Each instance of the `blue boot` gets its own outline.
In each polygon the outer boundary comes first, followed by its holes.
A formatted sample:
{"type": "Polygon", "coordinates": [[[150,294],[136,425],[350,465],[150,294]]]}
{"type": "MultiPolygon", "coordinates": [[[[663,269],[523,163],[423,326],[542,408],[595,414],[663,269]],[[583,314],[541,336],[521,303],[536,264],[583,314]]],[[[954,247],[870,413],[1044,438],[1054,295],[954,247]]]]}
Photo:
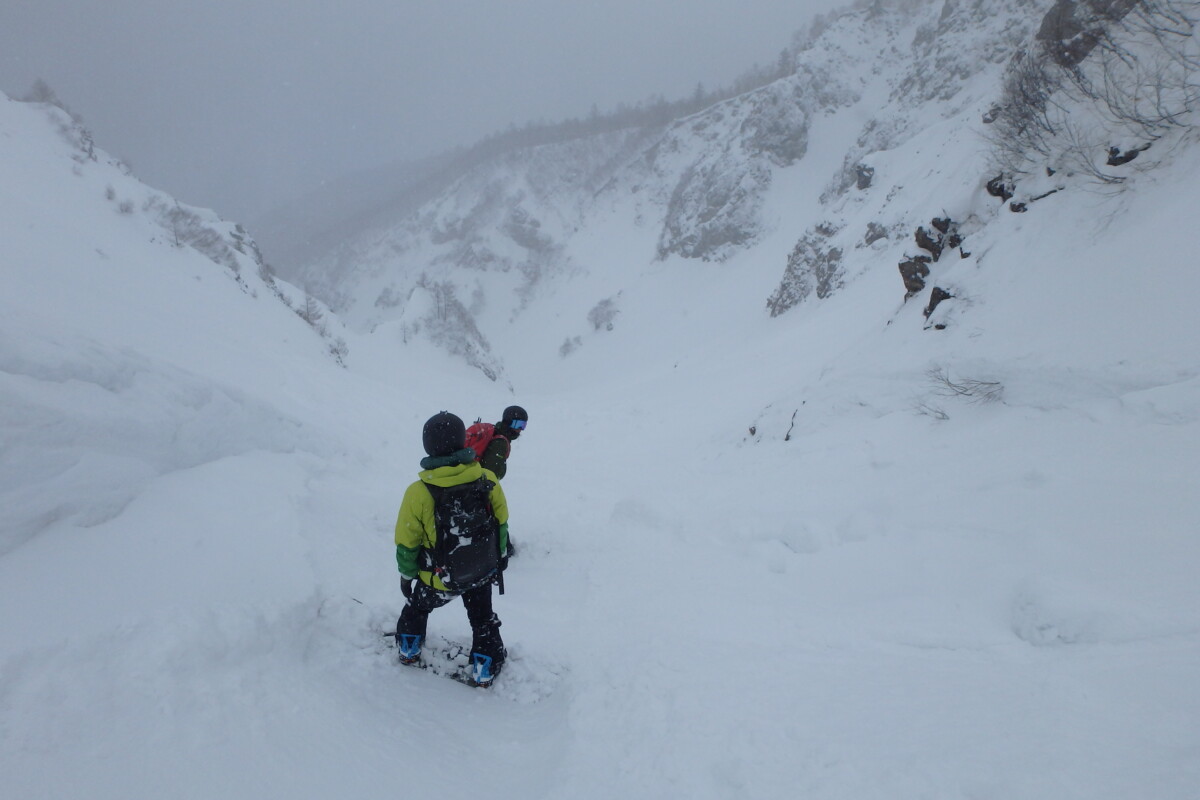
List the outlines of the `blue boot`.
{"type": "Polygon", "coordinates": [[[417,634],[398,634],[396,638],[400,656],[400,663],[407,665],[411,665],[415,664],[419,661],[421,653],[423,636],[417,634]]]}
{"type": "Polygon", "coordinates": [[[489,687],[499,673],[503,662],[496,663],[492,657],[474,651],[471,655],[471,667],[470,678],[474,685],[481,687],[489,687]]]}

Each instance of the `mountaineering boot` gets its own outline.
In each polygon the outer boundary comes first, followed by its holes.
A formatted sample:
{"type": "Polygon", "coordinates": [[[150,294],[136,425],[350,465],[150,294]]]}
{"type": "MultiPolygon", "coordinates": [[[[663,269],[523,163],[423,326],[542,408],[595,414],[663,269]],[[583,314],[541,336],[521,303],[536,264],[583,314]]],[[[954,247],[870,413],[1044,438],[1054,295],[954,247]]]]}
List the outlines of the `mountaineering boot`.
{"type": "Polygon", "coordinates": [[[470,679],[473,685],[485,688],[490,686],[499,672],[503,662],[496,663],[491,656],[476,652],[471,652],[471,660],[470,679]]]}
{"type": "Polygon", "coordinates": [[[416,634],[397,634],[396,640],[399,651],[400,663],[406,665],[412,665],[417,663],[420,659],[423,636],[416,634]]]}

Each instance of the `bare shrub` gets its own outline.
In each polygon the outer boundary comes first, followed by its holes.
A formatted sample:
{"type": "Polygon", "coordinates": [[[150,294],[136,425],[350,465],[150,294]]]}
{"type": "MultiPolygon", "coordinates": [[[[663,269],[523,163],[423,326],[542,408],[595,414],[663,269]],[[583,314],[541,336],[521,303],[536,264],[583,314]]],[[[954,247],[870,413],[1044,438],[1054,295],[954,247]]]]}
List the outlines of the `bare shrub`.
{"type": "Polygon", "coordinates": [[[1004,388],[1001,382],[973,378],[953,379],[947,367],[933,367],[926,372],[926,376],[932,387],[933,394],[942,397],[961,399],[973,403],[989,403],[1002,401],[1004,388]]]}
{"type": "Polygon", "coordinates": [[[1006,76],[999,110],[994,116],[991,135],[1002,170],[1025,174],[1039,161],[1050,161],[1063,170],[1080,172],[1103,183],[1120,184],[1126,176],[1110,167],[1128,164],[1134,157],[1110,163],[1109,155],[1116,144],[1137,154],[1171,131],[1195,126],[1200,102],[1200,44],[1195,35],[1200,19],[1200,0],[1116,0],[1106,3],[1083,0],[1060,0],[1044,20],[1035,47],[1014,57],[1006,76]]]}
{"type": "Polygon", "coordinates": [[[602,300],[588,312],[588,320],[592,325],[594,330],[598,331],[602,329],[609,331],[613,330],[614,325],[614,321],[619,312],[614,300],[610,297],[602,300]]]}
{"type": "Polygon", "coordinates": [[[260,260],[257,271],[259,276],[263,283],[274,291],[278,296],[279,292],[274,275],[274,270],[269,263],[260,260]]]}
{"type": "Polygon", "coordinates": [[[914,403],[913,409],[916,414],[923,416],[928,416],[940,421],[945,421],[950,419],[949,414],[941,407],[923,400],[919,400],[914,403]]]}
{"type": "Polygon", "coordinates": [[[344,367],[345,363],[344,359],[348,354],[349,350],[348,345],[344,339],[340,336],[333,339],[328,346],[328,351],[338,364],[344,367]]]}
{"type": "Polygon", "coordinates": [[[308,324],[316,330],[323,333],[323,325],[324,313],[320,306],[319,302],[310,294],[306,292],[304,305],[295,312],[308,324]]]}
{"type": "Polygon", "coordinates": [[[559,356],[565,358],[582,346],[582,340],[580,336],[566,338],[559,349],[559,356]]]}

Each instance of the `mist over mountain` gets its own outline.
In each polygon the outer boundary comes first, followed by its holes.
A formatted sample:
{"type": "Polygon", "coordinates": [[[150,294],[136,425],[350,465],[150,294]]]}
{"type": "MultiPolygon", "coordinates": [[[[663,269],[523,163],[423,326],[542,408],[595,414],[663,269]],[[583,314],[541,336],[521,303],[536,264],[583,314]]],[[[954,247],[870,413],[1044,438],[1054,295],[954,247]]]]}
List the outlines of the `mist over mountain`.
{"type": "MultiPolygon", "coordinates": [[[[777,316],[812,295],[816,300],[889,259],[902,269],[910,297],[924,284],[931,245],[912,247],[912,236],[929,236],[934,218],[954,227],[932,235],[957,241],[994,218],[1000,194],[1020,205],[1049,191],[1121,183],[1126,176],[1107,167],[1110,147],[1136,156],[1153,141],[1179,133],[1171,110],[1121,112],[1124,98],[1102,98],[1088,87],[1122,85],[1132,96],[1148,78],[1136,70],[1114,77],[1056,63],[1052,50],[1099,34],[1083,19],[1068,30],[1054,30],[1055,21],[1081,5],[999,1],[973,3],[866,3],[829,15],[798,35],[778,78],[682,117],[585,134],[565,125],[543,144],[475,153],[465,160],[448,159],[440,172],[406,193],[404,203],[342,227],[337,242],[288,249],[289,258],[276,265],[284,276],[309,288],[360,330],[399,320],[410,333],[420,328],[495,376],[503,371],[501,359],[489,353],[534,301],[555,302],[579,321],[647,274],[664,268],[687,273],[689,262],[730,263],[725,280],[754,283],[775,272],[769,308],[777,316]],[[946,178],[939,197],[920,196],[899,153],[907,148],[946,178]],[[452,343],[424,318],[427,308],[450,309],[471,333],[452,343]],[[970,151],[954,166],[929,152],[947,147],[947,130],[970,151]],[[1058,109],[1062,125],[1038,119],[1058,109]],[[592,239],[603,230],[608,257],[592,239]],[[583,284],[593,284],[592,297],[579,297],[583,284]]],[[[1139,35],[1132,27],[1170,26],[1169,15],[1132,23],[1128,5],[1088,13],[1124,21],[1129,42],[1139,35]]],[[[1124,171],[1142,171],[1166,149],[1160,145],[1124,171]]],[[[581,332],[567,330],[557,345],[570,349],[581,332]]],[[[1173,88],[1175,101],[1188,108],[1189,88],[1173,88]]],[[[1104,53],[1123,52],[1110,42],[1104,53]]]]}
{"type": "MultiPolygon", "coordinates": [[[[1198,3],[980,1],[865,3],[816,21],[756,84],[686,109],[665,104],[567,124],[520,129],[444,159],[352,177],[262,223],[266,236],[144,184],[50,94],[0,102],[0,506],[0,774],[18,797],[377,797],[419,789],[510,797],[1188,798],[1200,775],[1200,588],[1195,487],[1200,480],[1200,276],[1193,216],[1200,202],[1198,3]],[[421,467],[423,422],[440,410],[489,421],[514,402],[530,411],[503,480],[517,552],[494,603],[510,659],[491,690],[474,690],[400,663],[387,638],[405,601],[393,551],[397,504],[421,467]]],[[[459,602],[432,615],[429,633],[455,642],[471,636],[459,602]]]]}
{"type": "MultiPolygon", "coordinates": [[[[538,296],[556,296],[568,274],[604,284],[606,291],[586,300],[578,318],[657,264],[684,271],[684,261],[724,263],[755,252],[754,278],[735,265],[727,273],[750,282],[768,270],[783,273],[789,255],[821,225],[824,250],[846,254],[833,275],[822,277],[823,293],[867,265],[851,255],[874,230],[876,239],[906,238],[933,216],[951,215],[967,226],[979,225],[989,209],[960,193],[933,201],[906,196],[887,154],[950,123],[964,136],[987,137],[983,116],[1001,100],[1003,71],[1041,24],[1037,4],[1019,1],[970,4],[870,3],[826,17],[798,35],[779,78],[682,117],[576,136],[446,164],[444,171],[407,195],[409,207],[379,212],[356,233],[348,226],[336,245],[288,249],[291,258],[276,265],[284,276],[306,286],[360,328],[400,319],[419,327],[411,306],[436,285],[450,307],[462,307],[480,330],[472,350],[481,351],[502,326],[518,325],[522,310],[538,296]],[[603,228],[616,259],[599,260],[587,237],[603,228]],[[833,131],[852,137],[835,143],[823,140],[833,131]]],[[[966,186],[981,189],[999,168],[986,148],[978,149],[966,186]]],[[[771,305],[775,314],[798,302],[796,266],[792,263],[771,305]]],[[[871,262],[884,243],[865,253],[871,262]]]]}

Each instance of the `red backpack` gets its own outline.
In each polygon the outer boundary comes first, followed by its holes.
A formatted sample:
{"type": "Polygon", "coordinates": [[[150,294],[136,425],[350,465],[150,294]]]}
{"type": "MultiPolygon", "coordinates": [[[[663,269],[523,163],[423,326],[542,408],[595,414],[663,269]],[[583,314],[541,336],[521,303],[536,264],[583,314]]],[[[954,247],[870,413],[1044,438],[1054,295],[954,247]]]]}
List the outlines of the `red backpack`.
{"type": "Polygon", "coordinates": [[[466,429],[466,447],[473,449],[476,455],[475,461],[480,461],[491,442],[498,438],[505,442],[504,458],[507,459],[511,450],[511,444],[507,438],[495,432],[495,425],[490,423],[482,423],[480,419],[466,429]]]}

